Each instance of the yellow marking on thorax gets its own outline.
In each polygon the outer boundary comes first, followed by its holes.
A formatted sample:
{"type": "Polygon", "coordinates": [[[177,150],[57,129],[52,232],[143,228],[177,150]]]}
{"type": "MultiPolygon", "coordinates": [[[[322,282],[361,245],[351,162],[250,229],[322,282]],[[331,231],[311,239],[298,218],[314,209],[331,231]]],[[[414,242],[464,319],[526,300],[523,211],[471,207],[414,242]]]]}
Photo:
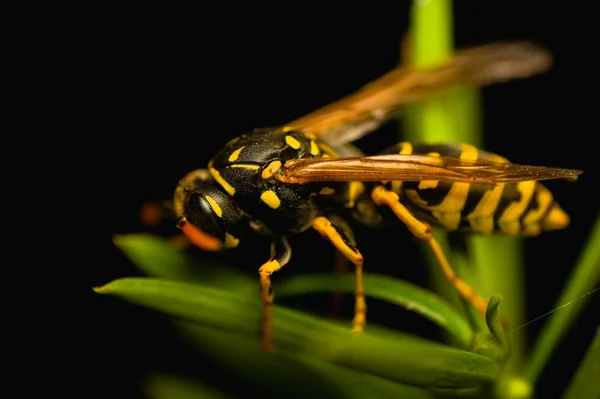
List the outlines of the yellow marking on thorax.
{"type": "Polygon", "coordinates": [[[541,224],[543,216],[545,215],[549,207],[553,202],[553,197],[549,190],[544,186],[542,184],[536,183],[536,188],[535,193],[538,205],[538,209],[533,209],[527,212],[523,218],[523,233],[526,235],[531,236],[540,234],[541,230],[541,224]]]}
{"type": "Polygon", "coordinates": [[[222,211],[221,207],[218,204],[213,198],[208,195],[207,195],[203,198],[205,198],[211,207],[213,211],[217,214],[218,217],[222,217],[223,212],[222,211]]]}
{"type": "Polygon", "coordinates": [[[286,135],[285,140],[285,141],[288,145],[294,149],[298,149],[301,147],[301,143],[293,137],[289,135],[286,135]]]}
{"type": "Polygon", "coordinates": [[[311,149],[310,151],[311,155],[316,156],[318,156],[320,152],[318,147],[315,141],[313,140],[311,140],[310,143],[311,149]]]}
{"type": "Polygon", "coordinates": [[[225,235],[225,240],[223,246],[226,248],[234,248],[238,246],[240,241],[239,238],[234,237],[234,236],[227,232],[225,235]]]}
{"type": "Polygon", "coordinates": [[[240,163],[236,164],[229,165],[226,167],[233,168],[241,168],[251,170],[256,170],[260,168],[260,166],[255,164],[247,164],[240,163]]]}
{"type": "MultiPolygon", "coordinates": [[[[461,212],[465,205],[469,190],[470,183],[454,182],[443,201],[437,205],[429,206],[426,201],[422,200],[419,196],[416,190],[406,190],[407,197],[413,202],[420,207],[431,211],[433,216],[448,230],[456,230],[460,224],[461,216],[461,212]]],[[[476,160],[478,152],[477,148],[468,144],[461,144],[460,147],[462,151],[460,155],[460,159],[471,160],[476,160]]]]}
{"type": "Polygon", "coordinates": [[[329,187],[323,187],[319,192],[319,194],[324,195],[331,195],[335,193],[335,190],[333,188],[329,187]]]}
{"type": "Polygon", "coordinates": [[[285,126],[282,128],[282,132],[286,133],[294,130],[294,128],[290,126],[285,126]]]}
{"type": "Polygon", "coordinates": [[[519,235],[521,228],[519,218],[523,213],[531,200],[535,190],[536,185],[536,181],[524,181],[524,182],[517,183],[516,189],[521,193],[521,200],[511,202],[504,211],[498,220],[498,225],[503,233],[510,235],[519,235]]]}
{"type": "Polygon", "coordinates": [[[261,176],[264,180],[271,178],[274,173],[281,168],[282,164],[281,161],[277,160],[272,162],[262,171],[261,176]]]}
{"type": "Polygon", "coordinates": [[[238,158],[241,152],[245,147],[244,145],[236,150],[229,156],[228,161],[231,162],[235,162],[238,158]]]}
{"type": "Polygon", "coordinates": [[[323,142],[319,142],[318,145],[318,147],[323,153],[322,157],[337,157],[338,155],[334,150],[324,143],[323,142]]]}
{"type": "Polygon", "coordinates": [[[212,165],[212,161],[210,161],[208,167],[209,171],[214,180],[218,182],[229,195],[233,196],[235,193],[235,188],[231,186],[228,182],[223,179],[218,170],[215,169],[212,165]]]}
{"type": "Polygon", "coordinates": [[[280,206],[281,202],[275,192],[268,190],[266,190],[261,194],[260,199],[267,205],[272,209],[276,209],[280,206]]]}

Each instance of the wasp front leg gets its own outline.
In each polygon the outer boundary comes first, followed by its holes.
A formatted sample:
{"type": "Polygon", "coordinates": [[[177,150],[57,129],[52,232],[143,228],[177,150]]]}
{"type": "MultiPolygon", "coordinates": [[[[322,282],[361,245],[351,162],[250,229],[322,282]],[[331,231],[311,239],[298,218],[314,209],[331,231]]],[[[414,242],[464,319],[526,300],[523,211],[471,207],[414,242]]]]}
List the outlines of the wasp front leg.
{"type": "Polygon", "coordinates": [[[316,217],[311,226],[323,236],[327,238],[343,255],[355,265],[355,302],[354,317],[352,323],[352,333],[359,334],[363,332],[366,321],[366,303],[364,291],[363,274],[363,267],[364,259],[362,255],[352,243],[351,237],[325,217],[316,217]]]}
{"type": "Polygon", "coordinates": [[[395,192],[386,189],[382,186],[377,186],[372,191],[371,196],[374,202],[378,205],[387,205],[403,223],[407,226],[414,236],[427,242],[431,249],[444,275],[453,286],[462,298],[469,303],[480,313],[485,316],[487,308],[487,301],[477,293],[465,282],[459,278],[447,259],[440,245],[433,235],[431,229],[430,225],[418,219],[400,202],[399,197],[395,192]]]}
{"type": "Polygon", "coordinates": [[[259,281],[260,293],[263,305],[261,340],[261,345],[264,351],[269,352],[273,352],[275,348],[273,343],[272,308],[274,297],[270,276],[275,272],[279,270],[288,263],[291,257],[291,247],[286,237],[281,237],[271,243],[271,256],[268,262],[262,265],[258,270],[259,276],[259,281]]]}

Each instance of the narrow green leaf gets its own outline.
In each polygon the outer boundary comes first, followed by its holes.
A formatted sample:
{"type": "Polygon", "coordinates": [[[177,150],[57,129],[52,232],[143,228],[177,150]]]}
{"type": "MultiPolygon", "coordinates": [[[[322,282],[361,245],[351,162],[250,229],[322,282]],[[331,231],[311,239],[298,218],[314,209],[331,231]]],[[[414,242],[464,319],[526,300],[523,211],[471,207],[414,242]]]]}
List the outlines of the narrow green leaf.
{"type": "Polygon", "coordinates": [[[201,258],[192,256],[186,251],[177,248],[167,239],[152,234],[130,234],[114,236],[113,242],[143,273],[151,277],[167,278],[180,281],[196,282],[244,293],[251,295],[256,295],[258,281],[226,264],[224,257],[217,254],[204,253],[201,258]]]}
{"type": "Polygon", "coordinates": [[[580,364],[566,391],[564,399],[591,399],[600,397],[600,383],[598,383],[598,377],[600,374],[600,329],[597,329],[595,336],[586,353],[583,360],[580,364]]]}
{"type": "Polygon", "coordinates": [[[226,399],[230,397],[211,386],[209,386],[205,383],[200,381],[173,375],[159,374],[151,377],[144,383],[143,390],[149,399],[196,399],[200,398],[207,399],[226,399]]]}
{"type": "Polygon", "coordinates": [[[582,252],[574,268],[555,305],[557,309],[571,304],[568,309],[553,312],[535,342],[525,372],[525,376],[530,383],[534,384],[547,362],[552,353],[582,310],[589,299],[592,291],[598,287],[600,276],[600,217],[597,217],[592,231],[582,252]]]}
{"type": "MultiPolygon", "coordinates": [[[[345,327],[278,306],[274,306],[274,326],[275,342],[280,353],[301,354],[330,363],[395,381],[425,387],[460,388],[475,386],[494,380],[499,374],[499,367],[492,359],[431,341],[392,332],[380,333],[374,327],[357,339],[352,336],[349,326],[345,327]]],[[[203,325],[255,339],[258,346],[259,327],[262,306],[259,300],[215,288],[174,281],[151,278],[127,278],[116,280],[95,290],[99,293],[117,295],[131,302],[203,325]]]]}
{"type": "Polygon", "coordinates": [[[492,295],[488,303],[488,306],[486,312],[486,321],[489,329],[493,335],[498,341],[501,347],[508,349],[509,345],[506,337],[506,333],[500,321],[499,312],[499,305],[503,298],[499,295],[492,295]]]}
{"type": "Polygon", "coordinates": [[[196,345],[220,367],[235,375],[236,379],[257,392],[261,392],[261,397],[283,398],[297,398],[318,397],[358,399],[369,397],[392,397],[422,399],[432,399],[433,397],[426,389],[405,385],[367,374],[344,368],[304,356],[284,353],[273,355],[265,355],[257,344],[256,337],[248,337],[187,322],[178,322],[178,326],[188,341],[196,345]]]}
{"type": "MultiPolygon", "coordinates": [[[[458,314],[446,301],[430,291],[410,283],[386,276],[369,273],[364,276],[365,288],[365,294],[369,297],[380,299],[403,307],[421,315],[445,329],[459,344],[463,348],[469,348],[472,342],[473,333],[465,319],[458,314]]],[[[355,279],[353,275],[347,275],[337,276],[329,274],[313,274],[297,276],[279,283],[276,289],[276,296],[284,296],[299,295],[317,292],[338,292],[353,293],[355,288],[355,279]]]]}

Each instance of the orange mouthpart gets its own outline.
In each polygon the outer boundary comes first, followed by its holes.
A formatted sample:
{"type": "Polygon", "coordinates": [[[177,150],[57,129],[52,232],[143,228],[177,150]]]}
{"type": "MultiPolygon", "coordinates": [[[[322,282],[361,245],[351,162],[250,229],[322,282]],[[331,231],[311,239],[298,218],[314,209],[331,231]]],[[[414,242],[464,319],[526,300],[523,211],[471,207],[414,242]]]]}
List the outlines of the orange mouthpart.
{"type": "Polygon", "coordinates": [[[184,234],[190,241],[194,245],[204,250],[213,252],[218,251],[222,248],[223,242],[217,238],[204,232],[193,225],[187,221],[183,221],[180,228],[184,234]]]}

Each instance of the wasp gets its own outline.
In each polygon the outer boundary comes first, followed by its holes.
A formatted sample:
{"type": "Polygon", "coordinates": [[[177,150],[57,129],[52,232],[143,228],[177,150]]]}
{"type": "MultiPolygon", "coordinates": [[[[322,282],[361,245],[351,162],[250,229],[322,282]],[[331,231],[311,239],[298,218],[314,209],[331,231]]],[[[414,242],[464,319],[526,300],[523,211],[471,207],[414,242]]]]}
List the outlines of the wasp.
{"type": "Polygon", "coordinates": [[[363,258],[347,221],[349,217],[370,227],[401,222],[417,238],[428,244],[444,274],[463,299],[484,315],[488,302],[457,276],[432,233],[432,227],[478,234],[496,233],[514,236],[534,236],[544,231],[566,228],[570,219],[540,180],[563,178],[574,181],[582,171],[562,168],[513,164],[501,156],[478,149],[468,144],[426,143],[398,143],[375,155],[363,155],[351,143],[391,119],[402,105],[428,97],[454,84],[465,83],[481,85],[530,76],[543,71],[549,66],[550,58],[545,50],[527,41],[489,44],[458,51],[445,63],[428,69],[400,66],[349,95],[283,126],[256,129],[231,140],[208,162],[207,168],[192,171],[180,180],[173,197],[173,209],[177,218],[177,225],[193,244],[207,251],[234,250],[247,234],[258,233],[272,238],[270,258],[258,269],[260,293],[263,305],[261,344],[266,351],[273,351],[272,322],[272,304],[275,299],[270,276],[290,262],[291,252],[288,236],[315,229],[355,266],[355,298],[352,332],[358,336],[365,329],[367,308],[363,283],[363,258]]]}

